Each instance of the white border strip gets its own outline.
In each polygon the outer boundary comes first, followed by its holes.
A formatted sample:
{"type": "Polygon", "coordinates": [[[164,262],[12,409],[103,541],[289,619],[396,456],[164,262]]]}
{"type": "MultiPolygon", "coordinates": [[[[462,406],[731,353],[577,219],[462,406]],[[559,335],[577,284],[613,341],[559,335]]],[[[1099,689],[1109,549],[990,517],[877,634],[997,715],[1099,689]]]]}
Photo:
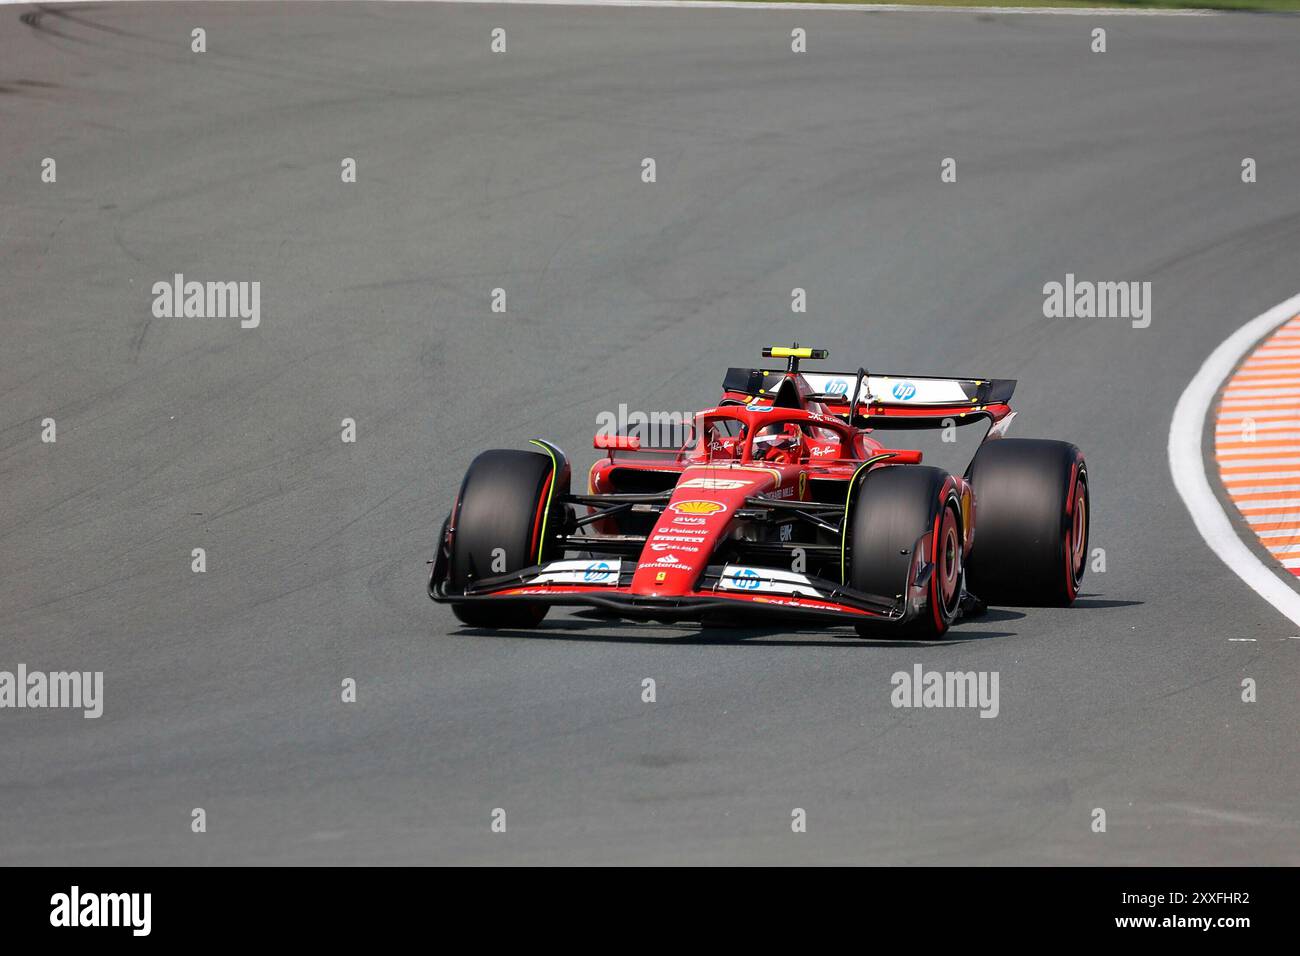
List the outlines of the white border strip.
{"type": "Polygon", "coordinates": [[[1206,360],[1181,395],[1174,412],[1169,432],[1168,459],[1174,483],[1200,534],[1220,559],[1249,586],[1295,624],[1300,625],[1300,594],[1288,586],[1243,543],[1210,486],[1202,452],[1202,435],[1208,412],[1221,386],[1247,352],[1267,334],[1300,312],[1300,293],[1248,322],[1222,343],[1206,360]]]}
{"type": "MultiPolygon", "coordinates": [[[[413,2],[494,5],[632,7],[646,8],[808,11],[965,13],[988,14],[1094,16],[1219,16],[1223,11],[1195,8],[1190,9],[1097,7],[1093,8],[986,6],[934,6],[897,3],[882,3],[754,2],[747,0],[370,0],[370,2],[413,2]]],[[[0,0],[0,5],[33,5],[34,0],[0,0]]],[[[57,6],[84,0],[52,0],[42,5],[57,6]]],[[[266,0],[224,0],[224,2],[266,2],[266,0]]],[[[139,0],[99,0],[99,2],[139,2],[139,0]]]]}

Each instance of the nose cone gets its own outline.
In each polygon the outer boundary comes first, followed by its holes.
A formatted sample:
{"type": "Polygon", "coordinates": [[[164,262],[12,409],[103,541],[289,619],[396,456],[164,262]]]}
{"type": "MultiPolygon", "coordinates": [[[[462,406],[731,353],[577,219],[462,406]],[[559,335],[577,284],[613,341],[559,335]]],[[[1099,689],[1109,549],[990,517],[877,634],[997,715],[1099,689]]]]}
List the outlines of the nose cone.
{"type": "Polygon", "coordinates": [[[780,480],[779,474],[768,470],[731,467],[697,466],[685,470],[670,500],[644,547],[631,584],[632,594],[666,596],[688,594],[694,590],[720,540],[727,532],[735,512],[751,496],[765,492],[780,480]]]}

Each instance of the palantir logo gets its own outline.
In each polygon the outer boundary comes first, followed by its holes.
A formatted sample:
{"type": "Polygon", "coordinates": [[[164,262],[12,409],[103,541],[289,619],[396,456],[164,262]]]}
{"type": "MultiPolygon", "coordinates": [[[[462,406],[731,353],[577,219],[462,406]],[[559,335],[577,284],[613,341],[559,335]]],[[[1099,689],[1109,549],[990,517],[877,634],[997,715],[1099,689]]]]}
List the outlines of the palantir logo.
{"type": "Polygon", "coordinates": [[[61,928],[92,927],[130,927],[134,936],[148,936],[151,931],[151,893],[82,893],[77,885],[73,885],[68,893],[55,893],[50,900],[51,905],[50,926],[61,928]]]}

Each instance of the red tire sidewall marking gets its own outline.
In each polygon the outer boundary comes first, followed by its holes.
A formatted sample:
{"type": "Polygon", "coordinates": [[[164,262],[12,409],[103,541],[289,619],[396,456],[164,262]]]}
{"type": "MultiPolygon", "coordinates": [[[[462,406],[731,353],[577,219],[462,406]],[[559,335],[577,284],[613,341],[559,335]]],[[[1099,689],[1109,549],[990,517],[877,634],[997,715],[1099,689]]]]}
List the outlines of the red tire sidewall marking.
{"type": "MultiPolygon", "coordinates": [[[[1086,489],[1086,485],[1080,482],[1081,471],[1078,460],[1072,463],[1065,509],[1066,532],[1063,549],[1066,580],[1066,593],[1069,601],[1073,601],[1077,595],[1082,576],[1081,572],[1076,580],[1075,569],[1075,558],[1076,530],[1080,530],[1086,542],[1087,528],[1076,529],[1075,507],[1082,489],[1086,489]]],[[[1081,555],[1080,562],[1086,561],[1086,555],[1081,555]]],[[[1086,502],[1082,502],[1086,510],[1086,502]]]]}
{"type": "MultiPolygon", "coordinates": [[[[944,532],[945,518],[953,512],[954,534],[958,520],[948,497],[941,495],[941,508],[936,516],[932,530],[931,562],[933,567],[930,591],[930,600],[932,615],[937,631],[941,633],[946,631],[950,622],[941,587],[943,568],[942,559],[947,536],[944,532]]],[[[954,561],[959,564],[961,555],[961,544],[958,540],[954,552],[954,561]]]]}
{"type": "Polygon", "coordinates": [[[931,534],[932,539],[931,552],[932,573],[931,577],[930,596],[931,613],[935,624],[936,630],[941,633],[946,629],[947,624],[943,617],[941,597],[939,587],[939,550],[940,532],[945,506],[941,504],[941,507],[935,518],[931,534]]]}

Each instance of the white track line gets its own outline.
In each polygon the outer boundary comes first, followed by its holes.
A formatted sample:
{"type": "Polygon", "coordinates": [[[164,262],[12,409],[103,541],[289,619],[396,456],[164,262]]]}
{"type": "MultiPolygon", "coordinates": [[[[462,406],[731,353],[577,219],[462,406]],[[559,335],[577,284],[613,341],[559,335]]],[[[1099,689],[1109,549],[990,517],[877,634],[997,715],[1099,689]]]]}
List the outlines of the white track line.
{"type": "Polygon", "coordinates": [[[1295,624],[1300,625],[1300,594],[1290,588],[1243,543],[1210,486],[1202,453],[1202,435],[1210,407],[1223,382],[1253,345],[1284,322],[1300,312],[1300,295],[1296,295],[1248,322],[1215,349],[1198,371],[1180,397],[1171,422],[1168,445],[1168,459],[1174,484],[1204,540],[1225,564],[1255,591],[1295,624]]]}
{"type": "MultiPolygon", "coordinates": [[[[686,9],[769,10],[808,12],[834,11],[839,12],[894,12],[1090,16],[1219,16],[1223,11],[1196,8],[1178,9],[1082,8],[974,6],[926,6],[895,3],[884,4],[852,3],[750,2],[745,0],[368,0],[374,2],[454,3],[488,5],[558,6],[584,6],[686,9]]],[[[0,0],[0,5],[32,5],[32,0],[0,0]]],[[[84,0],[52,0],[41,6],[59,6],[84,0]]],[[[222,2],[264,2],[264,0],[222,0],[222,2]]],[[[138,0],[99,0],[103,2],[138,2],[138,0]]]]}

